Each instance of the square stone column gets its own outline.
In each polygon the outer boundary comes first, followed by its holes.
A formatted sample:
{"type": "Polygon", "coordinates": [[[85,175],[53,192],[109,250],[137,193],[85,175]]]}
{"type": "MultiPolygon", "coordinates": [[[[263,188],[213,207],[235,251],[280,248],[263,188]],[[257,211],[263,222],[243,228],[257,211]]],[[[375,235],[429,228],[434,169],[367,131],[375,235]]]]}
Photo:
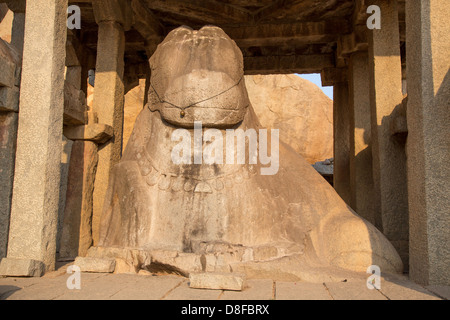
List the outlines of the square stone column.
{"type": "Polygon", "coordinates": [[[92,243],[91,221],[92,217],[92,201],[97,161],[97,146],[95,142],[89,141],[75,140],[71,152],[71,158],[68,176],[68,182],[64,215],[64,220],[59,255],[60,259],[74,259],[78,256],[85,256],[92,243]]]}
{"type": "Polygon", "coordinates": [[[12,29],[11,44],[15,49],[11,49],[4,42],[0,43],[0,71],[2,74],[0,82],[0,205],[0,259],[6,257],[8,238],[14,175],[19,105],[19,93],[21,66],[21,60],[23,48],[25,16],[25,0],[19,0],[13,3],[9,1],[8,5],[14,12],[14,17],[12,29]]]}
{"type": "Polygon", "coordinates": [[[450,14],[450,2],[435,0],[411,0],[406,2],[407,48],[407,74],[408,88],[407,120],[408,130],[407,150],[410,241],[410,277],[415,281],[425,285],[450,285],[450,173],[449,169],[450,141],[450,29],[448,21],[450,14]]]}
{"type": "Polygon", "coordinates": [[[17,140],[17,146],[9,237],[7,257],[0,262],[0,274],[14,276],[40,276],[46,270],[53,270],[55,265],[57,220],[60,178],[61,147],[64,100],[63,95],[67,6],[68,0],[41,0],[39,1],[27,1],[26,23],[20,98],[20,113],[17,140]]]}
{"type": "Polygon", "coordinates": [[[348,81],[339,81],[334,84],[333,111],[334,151],[334,164],[333,183],[336,191],[347,204],[349,204],[351,199],[350,180],[350,131],[349,116],[348,85],[348,81]]]}
{"type": "Polygon", "coordinates": [[[408,210],[406,172],[406,157],[404,145],[396,140],[391,130],[391,124],[394,118],[395,111],[401,108],[403,98],[402,91],[402,74],[398,16],[397,1],[376,0],[370,2],[381,7],[381,29],[368,30],[371,118],[371,132],[374,187],[374,201],[379,201],[381,216],[381,230],[393,244],[402,258],[403,263],[406,267],[408,263],[408,210]]]}
{"type": "Polygon", "coordinates": [[[99,28],[96,73],[94,94],[93,111],[97,113],[99,123],[108,125],[112,127],[114,131],[114,137],[103,145],[99,145],[98,156],[98,164],[94,190],[93,203],[92,231],[93,233],[94,245],[97,243],[100,220],[103,208],[103,204],[109,180],[110,173],[114,165],[120,160],[122,152],[123,119],[124,115],[124,86],[123,82],[124,68],[124,55],[125,41],[124,30],[121,24],[113,21],[99,21],[99,28]]]}
{"type": "Polygon", "coordinates": [[[379,228],[381,225],[381,217],[379,214],[378,202],[373,198],[373,192],[372,155],[371,132],[370,101],[369,93],[370,89],[368,56],[368,52],[356,52],[351,55],[349,61],[349,102],[350,106],[349,110],[350,122],[350,163],[351,199],[350,206],[361,216],[366,219],[379,228]]]}
{"type": "Polygon", "coordinates": [[[17,131],[18,113],[14,112],[0,112],[0,142],[1,146],[0,151],[0,204],[1,202],[0,211],[0,259],[6,257],[7,251],[8,236],[10,220],[11,202],[13,184],[17,131]]]}

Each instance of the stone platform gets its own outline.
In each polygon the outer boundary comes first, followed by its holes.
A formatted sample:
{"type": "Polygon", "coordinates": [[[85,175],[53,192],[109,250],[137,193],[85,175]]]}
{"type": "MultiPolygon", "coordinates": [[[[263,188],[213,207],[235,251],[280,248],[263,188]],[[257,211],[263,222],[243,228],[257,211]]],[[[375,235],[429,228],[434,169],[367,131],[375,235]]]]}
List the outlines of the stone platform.
{"type": "Polygon", "coordinates": [[[68,289],[66,284],[70,274],[66,273],[68,264],[54,272],[48,273],[40,278],[0,278],[0,300],[446,300],[450,298],[450,286],[433,286],[423,287],[409,280],[404,276],[384,275],[381,280],[381,290],[369,290],[366,286],[366,275],[361,273],[361,279],[353,279],[346,281],[318,283],[292,282],[281,282],[269,280],[247,280],[243,291],[210,290],[204,289],[193,289],[189,287],[189,279],[184,277],[172,275],[156,275],[148,274],[144,275],[95,273],[81,273],[81,289],[68,289]]]}

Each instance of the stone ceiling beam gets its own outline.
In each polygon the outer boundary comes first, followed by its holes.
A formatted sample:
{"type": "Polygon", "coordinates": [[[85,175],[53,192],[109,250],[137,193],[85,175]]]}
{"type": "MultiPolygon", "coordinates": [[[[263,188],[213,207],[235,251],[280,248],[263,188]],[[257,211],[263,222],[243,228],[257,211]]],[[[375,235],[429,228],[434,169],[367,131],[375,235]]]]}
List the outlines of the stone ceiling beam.
{"type": "Polygon", "coordinates": [[[134,15],[134,23],[133,27],[141,34],[143,38],[147,40],[151,38],[161,38],[165,35],[165,31],[163,26],[159,20],[155,16],[140,0],[132,0],[131,5],[134,15]]]}
{"type": "Polygon", "coordinates": [[[25,13],[26,7],[26,1],[24,0],[1,0],[0,2],[5,2],[10,10],[17,13],[25,13]]]}
{"type": "Polygon", "coordinates": [[[168,13],[172,13],[202,21],[206,24],[230,23],[237,22],[243,22],[247,23],[253,20],[253,16],[248,12],[232,6],[215,1],[196,0],[184,1],[168,0],[164,1],[160,0],[152,0],[146,2],[150,9],[168,13]]]}
{"type": "Polygon", "coordinates": [[[291,73],[320,73],[322,69],[335,66],[334,61],[334,56],[331,54],[325,54],[323,55],[308,55],[286,56],[274,56],[252,57],[244,57],[244,66],[245,74],[249,75],[258,74],[291,73]]]}
{"type": "Polygon", "coordinates": [[[345,34],[351,32],[351,26],[347,21],[339,20],[337,21],[305,22],[286,24],[267,24],[255,26],[251,26],[223,27],[224,31],[241,47],[263,46],[274,45],[272,46],[283,45],[294,46],[299,44],[335,42],[340,34],[345,34]]]}

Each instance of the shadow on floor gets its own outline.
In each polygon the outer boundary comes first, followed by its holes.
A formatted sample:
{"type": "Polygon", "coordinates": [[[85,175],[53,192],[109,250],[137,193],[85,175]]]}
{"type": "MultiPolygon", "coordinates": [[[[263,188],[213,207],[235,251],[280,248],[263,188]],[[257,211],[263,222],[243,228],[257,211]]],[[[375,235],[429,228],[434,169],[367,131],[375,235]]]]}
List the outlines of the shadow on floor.
{"type": "Polygon", "coordinates": [[[16,286],[4,285],[0,285],[0,300],[5,300],[11,295],[17,291],[21,290],[21,288],[16,286]]]}

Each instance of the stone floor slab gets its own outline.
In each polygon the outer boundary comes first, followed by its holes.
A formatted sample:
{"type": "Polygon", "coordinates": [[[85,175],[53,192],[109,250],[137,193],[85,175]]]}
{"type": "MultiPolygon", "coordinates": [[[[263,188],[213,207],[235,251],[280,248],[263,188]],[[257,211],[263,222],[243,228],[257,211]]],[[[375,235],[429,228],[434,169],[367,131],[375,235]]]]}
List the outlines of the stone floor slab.
{"type": "Polygon", "coordinates": [[[367,288],[366,284],[365,279],[360,281],[336,282],[328,282],[324,284],[333,299],[336,300],[388,300],[385,296],[376,289],[371,290],[367,288]]]}
{"type": "Polygon", "coordinates": [[[437,296],[421,286],[415,283],[410,281],[405,277],[393,275],[389,275],[382,278],[380,291],[391,300],[441,300],[437,296]]]}
{"type": "Polygon", "coordinates": [[[180,285],[181,283],[186,281],[186,278],[182,277],[174,276],[140,276],[139,280],[133,286],[129,286],[120,291],[116,294],[110,297],[110,299],[117,300],[158,300],[163,298],[166,294],[180,285]]]}
{"type": "Polygon", "coordinates": [[[217,300],[222,292],[222,290],[216,290],[198,289],[190,288],[188,284],[187,278],[186,281],[182,282],[179,286],[175,288],[170,292],[162,299],[167,300],[217,300]]]}
{"type": "Polygon", "coordinates": [[[247,280],[243,291],[225,291],[220,295],[220,300],[268,300],[273,299],[273,280],[247,280]]]}
{"type": "Polygon", "coordinates": [[[276,299],[279,300],[332,300],[332,299],[326,288],[323,284],[319,283],[290,282],[276,282],[276,299]]]}
{"type": "MultiPolygon", "coordinates": [[[[68,289],[66,283],[63,284],[65,288],[64,293],[53,299],[58,300],[106,300],[121,290],[134,284],[137,280],[135,277],[128,275],[117,275],[113,278],[110,274],[90,273],[81,273],[81,289],[68,289]]],[[[69,275],[63,277],[67,279],[69,275]]]]}
{"type": "Polygon", "coordinates": [[[278,300],[320,300],[325,299],[346,300],[374,300],[399,299],[403,300],[448,299],[450,295],[450,286],[429,286],[425,288],[411,281],[406,276],[382,276],[380,290],[368,290],[365,277],[345,282],[308,283],[300,282],[276,282],[274,287],[272,280],[247,280],[245,289],[240,292],[233,291],[197,289],[189,288],[189,280],[183,277],[171,275],[157,275],[81,273],[81,290],[75,289],[71,290],[67,288],[67,279],[71,276],[62,269],[45,275],[40,278],[0,277],[0,300],[50,300],[54,299],[65,300],[111,300],[155,300],[159,299],[174,300],[269,300],[274,298],[278,300]]]}
{"type": "Polygon", "coordinates": [[[430,285],[432,286],[427,286],[426,289],[440,297],[444,298],[445,299],[450,300],[450,286],[434,285],[430,285]]]}

